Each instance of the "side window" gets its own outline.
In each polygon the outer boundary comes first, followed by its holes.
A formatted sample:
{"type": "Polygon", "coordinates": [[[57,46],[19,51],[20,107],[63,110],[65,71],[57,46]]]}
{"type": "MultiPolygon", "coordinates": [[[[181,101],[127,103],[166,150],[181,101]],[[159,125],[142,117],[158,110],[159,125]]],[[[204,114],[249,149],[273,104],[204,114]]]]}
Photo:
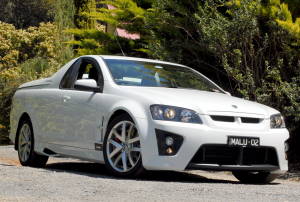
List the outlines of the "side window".
{"type": "Polygon", "coordinates": [[[85,79],[94,79],[97,83],[99,86],[99,71],[96,65],[91,61],[87,60],[83,60],[83,61],[80,66],[78,71],[77,76],[75,82],[76,80],[85,79]]]}
{"type": "Polygon", "coordinates": [[[92,59],[82,58],[80,58],[73,64],[65,74],[60,84],[60,88],[65,89],[74,89],[74,84],[77,80],[84,79],[93,79],[97,82],[98,86],[103,86],[103,78],[102,73],[99,66],[97,62],[92,59]]]}
{"type": "Polygon", "coordinates": [[[80,59],[79,59],[73,63],[67,71],[64,76],[62,80],[61,79],[60,88],[65,89],[71,89],[72,87],[72,81],[73,73],[76,65],[77,67],[78,63],[79,65],[80,59]]]}

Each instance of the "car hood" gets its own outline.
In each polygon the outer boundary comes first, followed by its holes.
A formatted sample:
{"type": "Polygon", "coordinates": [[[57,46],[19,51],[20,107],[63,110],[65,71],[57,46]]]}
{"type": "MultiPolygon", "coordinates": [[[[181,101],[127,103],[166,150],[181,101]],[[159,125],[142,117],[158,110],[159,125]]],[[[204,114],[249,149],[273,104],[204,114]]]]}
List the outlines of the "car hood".
{"type": "Polygon", "coordinates": [[[147,98],[147,100],[151,100],[151,104],[161,104],[166,105],[177,106],[192,109],[202,114],[229,115],[236,114],[248,114],[249,116],[265,118],[269,117],[272,114],[279,113],[277,110],[261,104],[243,99],[231,96],[226,94],[213,92],[203,91],[191,89],[170,88],[154,87],[127,87],[122,87],[122,91],[125,91],[128,96],[132,95],[134,98],[143,96],[141,97],[147,98]]]}

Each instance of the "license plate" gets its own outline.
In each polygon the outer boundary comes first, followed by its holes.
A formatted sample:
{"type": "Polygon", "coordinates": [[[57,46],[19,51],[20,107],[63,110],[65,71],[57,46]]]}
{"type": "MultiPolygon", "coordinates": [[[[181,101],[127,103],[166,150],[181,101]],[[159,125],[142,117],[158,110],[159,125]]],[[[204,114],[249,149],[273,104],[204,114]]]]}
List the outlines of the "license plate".
{"type": "Polygon", "coordinates": [[[243,147],[251,146],[256,147],[260,145],[260,141],[259,138],[253,137],[241,137],[229,136],[228,139],[228,145],[235,146],[245,146],[243,147]]]}

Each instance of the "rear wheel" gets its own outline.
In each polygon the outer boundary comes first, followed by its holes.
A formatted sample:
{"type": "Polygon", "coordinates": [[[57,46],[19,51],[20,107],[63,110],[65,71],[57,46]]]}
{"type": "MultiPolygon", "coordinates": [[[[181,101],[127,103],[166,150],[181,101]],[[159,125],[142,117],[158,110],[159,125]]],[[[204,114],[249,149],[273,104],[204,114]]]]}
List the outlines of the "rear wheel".
{"type": "Polygon", "coordinates": [[[140,175],[144,170],[142,163],[141,151],[140,138],[138,131],[134,123],[129,115],[124,114],[115,118],[109,125],[105,136],[104,143],[104,156],[105,164],[108,170],[113,174],[118,176],[129,177],[134,177],[140,175]]]}
{"type": "Polygon", "coordinates": [[[40,155],[34,152],[34,136],[31,122],[28,120],[23,120],[21,123],[20,128],[18,134],[18,154],[20,163],[24,166],[41,167],[45,166],[46,162],[47,162],[48,158],[47,156],[40,155]]]}
{"type": "Polygon", "coordinates": [[[278,175],[274,174],[272,174],[269,172],[258,172],[240,171],[232,171],[233,174],[239,181],[243,183],[254,184],[266,184],[271,182],[275,180],[278,175]]]}

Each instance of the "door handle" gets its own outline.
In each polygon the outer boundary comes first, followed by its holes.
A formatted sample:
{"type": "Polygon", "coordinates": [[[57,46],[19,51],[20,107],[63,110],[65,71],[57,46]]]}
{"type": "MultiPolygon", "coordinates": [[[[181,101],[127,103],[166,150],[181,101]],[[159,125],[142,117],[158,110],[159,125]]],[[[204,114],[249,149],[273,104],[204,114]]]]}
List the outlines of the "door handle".
{"type": "Polygon", "coordinates": [[[63,102],[67,102],[72,98],[70,96],[63,96],[63,102]]]}

